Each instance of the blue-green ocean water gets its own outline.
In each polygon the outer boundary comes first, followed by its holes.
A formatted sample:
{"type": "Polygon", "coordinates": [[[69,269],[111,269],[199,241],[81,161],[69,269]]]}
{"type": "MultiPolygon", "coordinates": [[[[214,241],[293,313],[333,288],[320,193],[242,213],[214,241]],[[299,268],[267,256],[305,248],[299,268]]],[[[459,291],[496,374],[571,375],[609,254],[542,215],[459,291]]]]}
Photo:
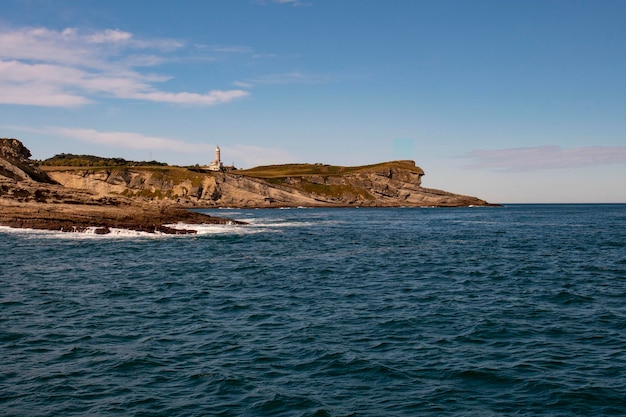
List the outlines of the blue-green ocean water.
{"type": "Polygon", "coordinates": [[[214,226],[202,228],[198,236],[95,236],[0,229],[0,415],[59,416],[83,415],[188,416],[510,416],[626,415],[626,205],[515,205],[498,208],[431,209],[353,209],[221,210],[208,213],[250,221],[251,226],[214,226]]]}

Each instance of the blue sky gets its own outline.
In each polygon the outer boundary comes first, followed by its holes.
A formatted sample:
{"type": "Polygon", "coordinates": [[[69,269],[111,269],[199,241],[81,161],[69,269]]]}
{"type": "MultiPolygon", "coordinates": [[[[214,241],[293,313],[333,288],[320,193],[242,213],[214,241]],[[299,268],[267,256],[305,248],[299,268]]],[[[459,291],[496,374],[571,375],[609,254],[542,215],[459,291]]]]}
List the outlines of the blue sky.
{"type": "Polygon", "coordinates": [[[626,202],[626,2],[621,0],[426,1],[414,0],[216,0],[148,1],[4,0],[0,17],[0,137],[19,137],[38,159],[61,153],[81,153],[140,160],[155,159],[176,165],[208,164],[213,158],[213,149],[220,144],[223,162],[245,168],[266,164],[300,162],[357,165],[410,158],[426,171],[422,186],[482,197],[491,202],[626,202]]]}

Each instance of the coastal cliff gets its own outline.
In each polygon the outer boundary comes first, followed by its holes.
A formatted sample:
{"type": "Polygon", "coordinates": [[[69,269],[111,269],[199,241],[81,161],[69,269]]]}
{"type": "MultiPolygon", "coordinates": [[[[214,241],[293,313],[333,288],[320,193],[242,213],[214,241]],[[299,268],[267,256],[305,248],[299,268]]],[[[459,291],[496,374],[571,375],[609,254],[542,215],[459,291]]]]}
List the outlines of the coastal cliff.
{"type": "Polygon", "coordinates": [[[30,160],[30,152],[18,139],[0,139],[0,225],[12,227],[70,231],[83,231],[91,227],[95,233],[104,234],[110,233],[112,228],[133,230],[154,233],[182,234],[195,233],[195,230],[172,228],[167,225],[181,222],[191,224],[216,224],[239,223],[232,220],[219,218],[185,210],[167,201],[155,202],[112,195],[104,196],[87,189],[77,189],[64,186],[51,178],[30,160]]]}
{"type": "Polygon", "coordinates": [[[179,222],[193,224],[209,223],[214,224],[240,223],[232,220],[213,217],[187,210],[191,208],[230,207],[237,208],[308,207],[411,207],[432,206],[441,207],[484,206],[491,205],[482,199],[421,187],[421,179],[425,172],[412,161],[395,161],[359,167],[344,167],[319,164],[296,164],[267,166],[227,172],[215,172],[196,167],[189,168],[161,165],[82,167],[39,166],[30,159],[31,152],[17,139],[0,139],[0,225],[16,227],[71,231],[81,231],[92,227],[96,233],[109,233],[114,228],[151,232],[174,233],[193,233],[193,230],[181,230],[167,225],[179,222]]]}
{"type": "Polygon", "coordinates": [[[417,207],[426,206],[449,207],[490,205],[485,201],[477,198],[421,187],[421,178],[425,173],[412,161],[393,161],[369,166],[355,167],[341,167],[317,164],[301,164],[279,165],[229,172],[210,172],[195,168],[167,167],[110,167],[96,168],[44,167],[52,179],[68,187],[88,190],[102,197],[116,195],[158,201],[169,201],[185,207],[233,207],[240,208],[263,207],[417,207]]]}

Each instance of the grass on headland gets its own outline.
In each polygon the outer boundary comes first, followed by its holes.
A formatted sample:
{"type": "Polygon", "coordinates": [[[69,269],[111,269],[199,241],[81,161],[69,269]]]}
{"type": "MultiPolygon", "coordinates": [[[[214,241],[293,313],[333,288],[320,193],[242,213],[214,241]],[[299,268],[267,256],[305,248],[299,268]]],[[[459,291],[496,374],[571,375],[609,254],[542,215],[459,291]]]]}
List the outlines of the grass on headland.
{"type": "Polygon", "coordinates": [[[318,164],[289,164],[265,166],[261,166],[245,170],[238,170],[237,174],[258,178],[262,178],[267,179],[317,175],[322,176],[339,176],[347,174],[373,170],[379,169],[400,168],[415,170],[420,170],[415,165],[413,161],[401,160],[403,161],[394,161],[362,166],[346,167],[348,166],[337,166],[318,164]]]}

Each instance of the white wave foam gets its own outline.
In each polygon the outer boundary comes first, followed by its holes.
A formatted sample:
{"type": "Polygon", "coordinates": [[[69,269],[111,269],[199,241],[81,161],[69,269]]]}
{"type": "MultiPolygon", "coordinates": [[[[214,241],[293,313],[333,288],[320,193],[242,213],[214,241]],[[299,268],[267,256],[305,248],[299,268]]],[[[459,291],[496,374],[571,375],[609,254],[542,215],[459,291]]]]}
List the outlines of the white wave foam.
{"type": "Polygon", "coordinates": [[[163,238],[203,236],[212,235],[239,235],[276,232],[283,228],[304,227],[309,227],[319,223],[307,221],[292,221],[284,219],[247,218],[242,220],[249,224],[244,225],[230,224],[190,224],[184,223],[166,224],[165,226],[178,230],[192,230],[196,232],[192,234],[169,234],[161,232],[150,233],[125,229],[109,228],[110,233],[104,234],[99,234],[96,227],[87,228],[83,231],[59,231],[35,229],[12,228],[5,226],[0,226],[0,233],[19,235],[24,237],[43,238],[80,239],[112,239],[135,238],[163,238]]]}
{"type": "Polygon", "coordinates": [[[176,236],[193,236],[204,235],[227,234],[247,234],[253,232],[247,225],[237,225],[232,223],[226,224],[194,224],[180,223],[168,224],[164,226],[179,230],[192,230],[197,233],[190,235],[173,235],[176,236]]]}
{"type": "Polygon", "coordinates": [[[96,232],[96,227],[87,228],[83,231],[61,231],[34,229],[15,228],[0,226],[0,233],[12,234],[24,237],[40,238],[81,239],[114,239],[137,238],[163,238],[186,237],[202,235],[221,234],[237,234],[250,232],[239,226],[229,225],[193,225],[180,223],[166,226],[180,230],[195,230],[196,234],[171,234],[160,232],[151,233],[126,229],[109,228],[110,232],[106,234],[100,234],[96,232]]]}
{"type": "Polygon", "coordinates": [[[110,232],[106,234],[100,234],[96,232],[97,227],[89,227],[82,231],[70,231],[50,230],[6,227],[7,226],[0,226],[0,233],[12,234],[25,237],[40,238],[82,239],[97,239],[132,238],[142,237],[143,238],[154,238],[170,236],[175,236],[158,232],[156,233],[151,233],[125,229],[109,228],[110,232]]]}
{"type": "Polygon", "coordinates": [[[240,220],[246,222],[246,225],[226,224],[227,225],[211,224],[188,224],[184,223],[170,224],[164,225],[178,230],[186,229],[196,231],[197,235],[214,234],[248,234],[273,231],[277,229],[297,227],[309,227],[317,224],[309,221],[291,221],[283,219],[247,218],[240,220]]]}

